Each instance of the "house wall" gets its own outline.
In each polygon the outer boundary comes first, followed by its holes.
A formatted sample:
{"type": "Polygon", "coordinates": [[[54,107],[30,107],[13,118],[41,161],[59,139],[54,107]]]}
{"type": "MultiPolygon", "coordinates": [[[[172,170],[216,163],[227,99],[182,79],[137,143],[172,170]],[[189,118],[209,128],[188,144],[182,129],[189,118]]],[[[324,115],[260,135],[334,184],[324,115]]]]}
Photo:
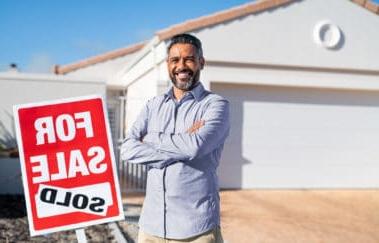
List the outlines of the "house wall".
{"type": "Polygon", "coordinates": [[[157,81],[153,71],[151,71],[145,74],[138,82],[135,82],[129,86],[127,90],[126,109],[126,129],[128,130],[132,124],[133,124],[141,110],[148,100],[157,94],[157,81]]]}
{"type": "Polygon", "coordinates": [[[348,0],[312,0],[310,1],[300,1],[268,11],[251,15],[196,31],[195,34],[202,40],[204,48],[204,54],[207,60],[226,60],[231,62],[274,64],[301,66],[307,66],[379,70],[379,44],[379,31],[377,31],[379,24],[379,19],[377,15],[348,0]],[[320,20],[329,20],[339,26],[343,33],[343,40],[341,45],[334,49],[326,49],[316,44],[313,39],[313,29],[320,20]]]}

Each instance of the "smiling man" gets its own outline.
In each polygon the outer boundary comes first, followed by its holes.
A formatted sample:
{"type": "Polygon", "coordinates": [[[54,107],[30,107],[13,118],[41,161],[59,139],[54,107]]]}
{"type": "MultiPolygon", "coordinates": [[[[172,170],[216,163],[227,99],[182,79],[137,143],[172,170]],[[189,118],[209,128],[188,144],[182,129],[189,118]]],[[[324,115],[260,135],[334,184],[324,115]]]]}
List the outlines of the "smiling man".
{"type": "Polygon", "coordinates": [[[225,140],[229,132],[229,102],[222,97],[204,89],[200,81],[200,73],[205,64],[201,42],[195,36],[187,34],[182,34],[172,37],[167,48],[167,66],[173,86],[168,92],[163,95],[155,97],[148,101],[122,144],[121,153],[122,159],[130,163],[146,164],[148,168],[146,195],[139,224],[140,228],[138,242],[183,242],[216,243],[223,242],[220,230],[220,205],[218,181],[216,172],[225,140]]]}

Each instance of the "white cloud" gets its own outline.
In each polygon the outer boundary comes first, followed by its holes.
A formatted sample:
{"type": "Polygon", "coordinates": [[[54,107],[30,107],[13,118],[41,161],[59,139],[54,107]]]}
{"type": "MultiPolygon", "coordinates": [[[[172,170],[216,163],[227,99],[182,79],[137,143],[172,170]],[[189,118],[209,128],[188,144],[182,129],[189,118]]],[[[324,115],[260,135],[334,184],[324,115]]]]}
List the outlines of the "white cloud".
{"type": "Polygon", "coordinates": [[[26,72],[39,73],[50,73],[54,70],[52,70],[54,64],[55,64],[51,56],[47,54],[41,53],[35,53],[37,54],[33,54],[30,61],[29,62],[26,66],[25,70],[26,72]]]}
{"type": "Polygon", "coordinates": [[[73,42],[73,45],[76,49],[77,48],[82,52],[86,54],[90,54],[91,55],[101,53],[105,51],[106,49],[106,45],[100,41],[83,39],[78,39],[73,42]]]}

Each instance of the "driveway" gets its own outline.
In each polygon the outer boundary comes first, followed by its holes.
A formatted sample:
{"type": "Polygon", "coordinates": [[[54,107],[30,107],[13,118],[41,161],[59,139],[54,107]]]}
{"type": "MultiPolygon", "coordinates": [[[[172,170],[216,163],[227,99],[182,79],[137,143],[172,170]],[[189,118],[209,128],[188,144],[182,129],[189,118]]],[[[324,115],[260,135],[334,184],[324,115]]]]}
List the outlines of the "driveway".
{"type": "MultiPolygon", "coordinates": [[[[347,243],[375,243],[379,242],[379,190],[225,190],[220,193],[221,199],[221,216],[223,237],[226,243],[297,243],[322,243],[347,243]]],[[[134,194],[124,198],[124,203],[128,204],[139,205],[143,202],[143,195],[134,194]]]]}
{"type": "Polygon", "coordinates": [[[221,205],[222,230],[226,243],[243,243],[268,242],[292,243],[296,242],[317,243],[323,242],[340,243],[370,243],[379,242],[379,190],[374,190],[251,190],[221,191],[221,205]]]}

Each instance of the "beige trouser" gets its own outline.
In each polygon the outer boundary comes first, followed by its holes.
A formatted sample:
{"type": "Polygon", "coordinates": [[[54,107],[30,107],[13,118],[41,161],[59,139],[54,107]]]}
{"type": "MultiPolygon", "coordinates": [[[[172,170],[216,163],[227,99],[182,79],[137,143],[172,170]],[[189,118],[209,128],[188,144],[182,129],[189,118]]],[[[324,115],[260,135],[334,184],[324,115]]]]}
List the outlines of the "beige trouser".
{"type": "Polygon", "coordinates": [[[138,243],[184,243],[182,242],[189,243],[223,243],[223,240],[219,226],[214,229],[206,232],[200,235],[185,239],[178,240],[170,239],[166,239],[155,236],[150,235],[140,230],[138,236],[138,243]]]}

